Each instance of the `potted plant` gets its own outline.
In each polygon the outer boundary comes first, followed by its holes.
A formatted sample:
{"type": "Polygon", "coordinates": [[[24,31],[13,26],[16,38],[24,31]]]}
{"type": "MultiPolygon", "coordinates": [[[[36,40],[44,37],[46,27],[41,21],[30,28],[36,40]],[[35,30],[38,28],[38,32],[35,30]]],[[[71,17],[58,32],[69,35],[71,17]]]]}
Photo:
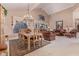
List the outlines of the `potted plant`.
{"type": "Polygon", "coordinates": [[[3,10],[4,9],[4,13],[6,17],[7,15],[8,14],[6,9],[5,9],[6,8],[2,6],[3,10]]]}

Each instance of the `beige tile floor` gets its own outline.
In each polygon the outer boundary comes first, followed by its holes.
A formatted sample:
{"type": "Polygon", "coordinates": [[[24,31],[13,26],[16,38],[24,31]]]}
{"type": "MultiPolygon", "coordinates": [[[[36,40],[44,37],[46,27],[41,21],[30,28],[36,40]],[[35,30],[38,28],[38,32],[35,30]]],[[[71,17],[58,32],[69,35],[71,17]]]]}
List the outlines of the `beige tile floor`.
{"type": "MultiPolygon", "coordinates": [[[[45,46],[30,53],[25,55],[26,56],[79,56],[79,32],[77,35],[77,38],[69,38],[61,36],[59,38],[57,35],[56,40],[52,41],[51,42],[51,43],[45,46]]],[[[7,40],[5,41],[8,46],[8,50],[6,51],[9,51],[9,42],[7,40]]],[[[3,53],[0,55],[4,56],[7,54],[3,53]]],[[[17,36],[16,35],[16,37],[17,37],[17,36]]],[[[11,38],[12,38],[12,37],[11,36],[11,38]]],[[[14,36],[14,38],[15,38],[15,37],[14,36]]],[[[9,54],[8,53],[8,55],[9,55],[9,54]]]]}
{"type": "Polygon", "coordinates": [[[43,47],[30,53],[25,55],[26,56],[79,56],[79,38],[73,38],[61,37],[62,36],[58,37],[57,35],[56,40],[52,41],[51,42],[51,43],[46,46],[43,47]]]}

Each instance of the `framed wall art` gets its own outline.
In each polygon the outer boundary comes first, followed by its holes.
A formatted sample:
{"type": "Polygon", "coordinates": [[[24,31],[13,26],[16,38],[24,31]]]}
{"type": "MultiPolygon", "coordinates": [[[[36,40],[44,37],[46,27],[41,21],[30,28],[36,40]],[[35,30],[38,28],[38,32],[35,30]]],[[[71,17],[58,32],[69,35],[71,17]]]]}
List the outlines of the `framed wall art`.
{"type": "Polygon", "coordinates": [[[63,29],[63,21],[56,21],[56,29],[63,29]]]}

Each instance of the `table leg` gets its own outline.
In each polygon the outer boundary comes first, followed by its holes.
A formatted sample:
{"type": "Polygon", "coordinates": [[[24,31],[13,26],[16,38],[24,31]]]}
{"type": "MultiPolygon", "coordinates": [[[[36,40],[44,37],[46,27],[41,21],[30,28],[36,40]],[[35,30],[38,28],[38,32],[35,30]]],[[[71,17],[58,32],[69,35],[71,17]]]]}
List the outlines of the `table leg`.
{"type": "Polygon", "coordinates": [[[30,37],[28,37],[28,49],[30,52],[30,37]]]}
{"type": "Polygon", "coordinates": [[[42,47],[43,36],[41,36],[41,45],[42,47]]]}

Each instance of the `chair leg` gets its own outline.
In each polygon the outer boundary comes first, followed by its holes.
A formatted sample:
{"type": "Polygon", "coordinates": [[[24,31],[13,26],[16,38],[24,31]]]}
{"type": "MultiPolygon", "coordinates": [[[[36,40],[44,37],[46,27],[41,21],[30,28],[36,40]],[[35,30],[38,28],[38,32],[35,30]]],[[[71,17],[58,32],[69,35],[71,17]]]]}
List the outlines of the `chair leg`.
{"type": "Polygon", "coordinates": [[[42,35],[41,41],[41,47],[42,45],[43,42],[42,42],[44,39],[44,37],[42,35]]]}
{"type": "Polygon", "coordinates": [[[33,44],[35,49],[35,42],[33,44]]]}
{"type": "Polygon", "coordinates": [[[41,44],[39,39],[38,44],[39,42],[39,46],[40,48],[40,44],[41,44]]]}

